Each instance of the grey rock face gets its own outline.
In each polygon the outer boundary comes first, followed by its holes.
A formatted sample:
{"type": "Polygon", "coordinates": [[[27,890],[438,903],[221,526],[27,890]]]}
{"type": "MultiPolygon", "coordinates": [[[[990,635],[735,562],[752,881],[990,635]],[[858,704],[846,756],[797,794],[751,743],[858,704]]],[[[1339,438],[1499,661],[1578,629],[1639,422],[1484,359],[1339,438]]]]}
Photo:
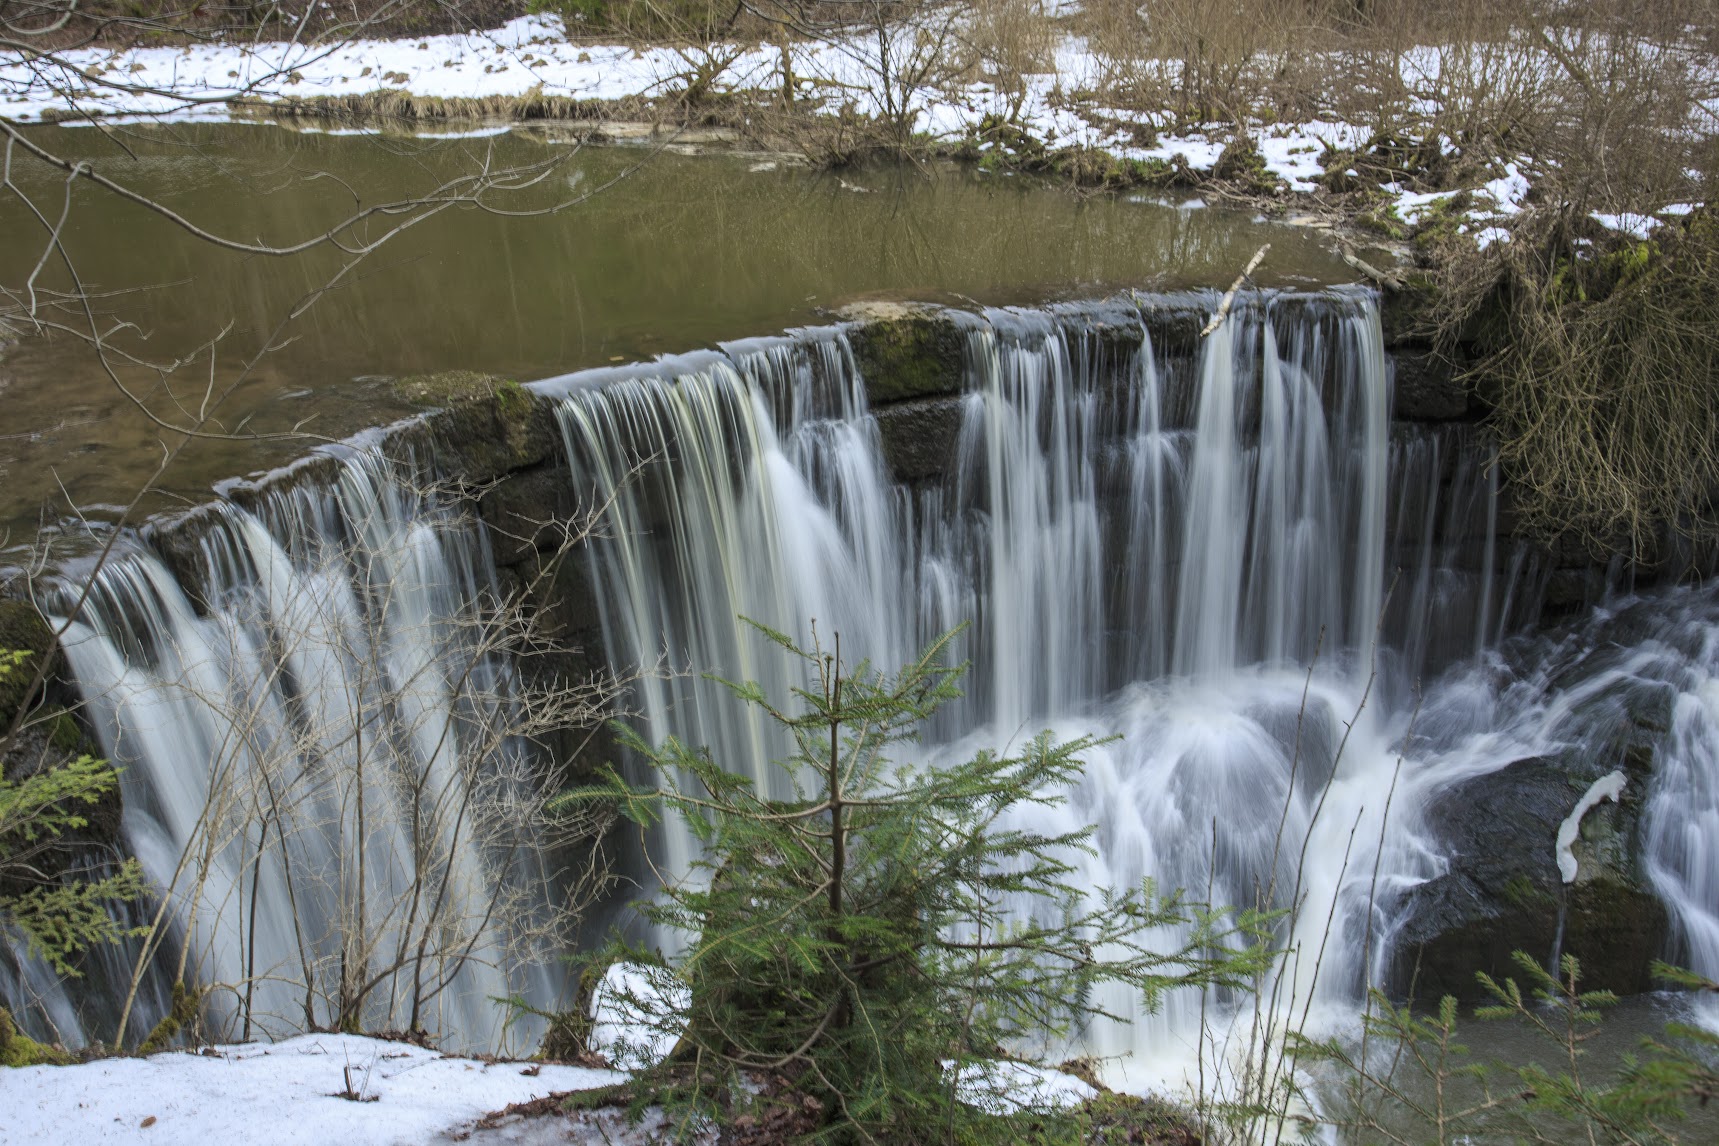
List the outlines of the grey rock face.
{"type": "Polygon", "coordinates": [[[1557,830],[1602,770],[1554,758],[1529,758],[1448,789],[1433,805],[1428,823],[1451,852],[1450,871],[1412,890],[1403,904],[1409,918],[1393,941],[1392,988],[1426,1002],[1447,994],[1467,999],[1484,997],[1475,973],[1521,978],[1511,953],[1521,949],[1549,967],[1565,952],[1580,960],[1585,986],[1628,994],[1652,989],[1649,964],[1665,950],[1669,917],[1640,870],[1640,822],[1645,797],[1647,760],[1638,755],[1626,763],[1626,787],[1619,803],[1603,802],[1585,814],[1573,852],[1579,864],[1575,881],[1565,885],[1556,863],[1557,830]]]}
{"type": "Polygon", "coordinates": [[[894,479],[910,485],[940,480],[954,470],[962,417],[962,399],[952,397],[883,407],[876,412],[882,451],[894,479]]]}
{"type": "Polygon", "coordinates": [[[1395,401],[1394,418],[1412,421],[1448,421],[1466,419],[1469,415],[1469,394],[1457,378],[1451,365],[1429,351],[1401,349],[1395,353],[1395,401]]]}

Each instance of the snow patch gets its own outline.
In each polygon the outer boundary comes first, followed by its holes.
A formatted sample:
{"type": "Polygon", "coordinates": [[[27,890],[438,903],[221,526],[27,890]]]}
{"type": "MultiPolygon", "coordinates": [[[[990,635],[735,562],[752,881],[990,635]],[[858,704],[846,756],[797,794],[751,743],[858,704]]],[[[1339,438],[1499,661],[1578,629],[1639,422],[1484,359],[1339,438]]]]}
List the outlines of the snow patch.
{"type": "MultiPolygon", "coordinates": [[[[997,1116],[1005,1116],[1022,1112],[1068,1109],[1097,1097],[1098,1090],[1080,1078],[1049,1068],[1008,1060],[986,1060],[965,1064],[955,1071],[955,1093],[963,1103],[997,1116]]],[[[946,1072],[954,1066],[953,1060],[945,1060],[943,1065],[946,1072]]]]}
{"type": "Polygon", "coordinates": [[[592,1029],[588,1046],[620,1070],[643,1070],[667,1058],[685,1031],[691,1000],[690,988],[668,969],[632,963],[612,963],[592,995],[592,1029]]]}
{"type": "Polygon", "coordinates": [[[1593,783],[1559,827],[1556,842],[1556,857],[1563,883],[1570,884],[1576,879],[1578,864],[1572,849],[1579,832],[1580,825],[1587,812],[1605,800],[1618,802],[1625,787],[1626,779],[1623,771],[1615,770],[1593,783]]]}
{"type": "Polygon", "coordinates": [[[1616,214],[1593,212],[1590,217],[1615,232],[1640,240],[1647,240],[1662,221],[1652,216],[1630,213],[1620,213],[1616,214]]]}
{"type": "Polygon", "coordinates": [[[590,1089],[625,1081],[623,1074],[563,1066],[467,1060],[406,1044],[351,1035],[303,1035],[275,1044],[241,1044],[200,1052],[169,1052],[144,1059],[116,1057],[68,1067],[13,1068],[6,1071],[0,1141],[22,1143],[77,1142],[82,1146],[116,1143],[210,1143],[264,1142],[274,1146],[415,1146],[466,1126],[492,1111],[557,1092],[590,1089]],[[349,1085],[362,1101],[337,1096],[349,1085]]]}

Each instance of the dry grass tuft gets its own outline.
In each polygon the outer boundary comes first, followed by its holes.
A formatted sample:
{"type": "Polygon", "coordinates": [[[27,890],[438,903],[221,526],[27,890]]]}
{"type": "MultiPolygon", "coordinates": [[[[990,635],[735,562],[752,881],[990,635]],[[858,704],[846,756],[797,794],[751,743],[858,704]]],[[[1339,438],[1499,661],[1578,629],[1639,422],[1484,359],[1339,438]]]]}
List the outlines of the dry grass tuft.
{"type": "Polygon", "coordinates": [[[1440,263],[1436,321],[1447,343],[1470,336],[1485,353],[1467,376],[1493,406],[1491,418],[1526,528],[1548,540],[1572,534],[1597,551],[1625,551],[1649,561],[1676,550],[1678,541],[1719,533],[1719,219],[1708,208],[1660,227],[1650,242],[1610,234],[1566,203],[1540,210],[1519,223],[1513,241],[1481,252],[1453,248],[1440,263]]]}

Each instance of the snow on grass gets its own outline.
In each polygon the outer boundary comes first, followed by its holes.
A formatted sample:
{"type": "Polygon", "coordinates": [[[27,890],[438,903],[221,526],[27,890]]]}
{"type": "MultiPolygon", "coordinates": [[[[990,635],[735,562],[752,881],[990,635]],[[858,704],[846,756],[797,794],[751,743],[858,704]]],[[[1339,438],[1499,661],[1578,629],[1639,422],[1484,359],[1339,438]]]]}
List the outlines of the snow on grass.
{"type": "MultiPolygon", "coordinates": [[[[523,95],[534,89],[584,99],[611,100],[666,91],[689,65],[672,50],[569,45],[555,19],[525,16],[493,31],[398,40],[357,40],[326,46],[271,41],[247,45],[205,44],[179,48],[84,49],[61,54],[69,66],[95,76],[92,80],[70,69],[16,62],[0,65],[0,114],[22,119],[73,109],[127,114],[167,115],[177,119],[221,118],[227,113],[222,100],[243,94],[270,100],[357,95],[395,88],[425,97],[464,98],[523,95]]],[[[737,60],[735,79],[756,72],[765,55],[753,51],[758,60],[737,60]]]]}
{"type": "Polygon", "coordinates": [[[1660,220],[1654,216],[1631,213],[1612,213],[1594,212],[1589,216],[1610,230],[1638,240],[1646,240],[1660,224],[1660,220]]]}
{"type": "Polygon", "coordinates": [[[621,1073],[561,1066],[467,1060],[404,1044],[351,1035],[304,1035],[278,1043],[229,1046],[202,1053],[172,1052],[141,1059],[116,1057],[68,1067],[13,1068],[0,1079],[0,1143],[76,1142],[81,1146],[114,1143],[267,1143],[271,1146],[414,1146],[465,1127],[488,1112],[552,1093],[595,1088],[625,1080],[621,1073]],[[361,1100],[338,1097],[349,1081],[361,1100]]]}
{"type": "MultiPolygon", "coordinates": [[[[1044,1112],[1074,1108],[1098,1096],[1098,1090],[1082,1079],[1053,1069],[1010,1060],[984,1060],[963,1065],[955,1073],[955,1094],[963,1103],[994,1115],[1003,1116],[1033,1111],[1044,1112]]],[[[947,1072],[954,1064],[946,1060],[943,1065],[947,1072]]]]}
{"type": "MultiPolygon", "coordinates": [[[[669,95],[684,86],[699,54],[660,48],[569,44],[557,18],[536,16],[513,20],[497,30],[399,40],[360,40],[326,46],[280,43],[64,52],[65,68],[10,62],[0,55],[0,115],[25,120],[79,113],[186,120],[224,119],[230,114],[226,100],[241,97],[273,101],[356,96],[397,89],[422,98],[473,99],[531,94],[603,101],[669,95]]],[[[1138,113],[1113,109],[1077,109],[1066,93],[1096,87],[1102,65],[1082,37],[1067,37],[1057,48],[1053,72],[1024,76],[1022,92],[1005,94],[984,83],[904,93],[919,116],[916,128],[936,139],[957,140],[989,118],[1008,118],[1052,145],[1096,146],[1128,160],[1181,160],[1192,170],[1210,170],[1225,143],[1199,132],[1161,138],[1152,147],[1139,147],[1114,124],[1138,121],[1138,113]]],[[[794,48],[794,72],[801,82],[829,97],[827,111],[847,102],[861,113],[878,114],[876,46],[858,38],[853,43],[801,43],[794,48]]],[[[1297,188],[1310,188],[1319,171],[1317,160],[1328,138],[1355,136],[1357,128],[1317,123],[1274,133],[1263,149],[1269,166],[1297,188]]],[[[773,90],[780,80],[778,48],[714,44],[708,53],[733,60],[711,86],[720,91],[773,90]]],[[[905,29],[897,53],[910,50],[911,29],[905,29]]]]}
{"type": "Polygon", "coordinates": [[[1488,226],[1474,233],[1474,237],[1477,247],[1482,250],[1486,250],[1495,243],[1508,242],[1510,238],[1510,232],[1503,228],[1495,226],[1488,226]]]}
{"type": "MultiPolygon", "coordinates": [[[[0,54],[0,116],[25,120],[97,113],[109,119],[223,120],[232,114],[226,100],[240,96],[267,101],[359,96],[395,89],[419,98],[500,99],[532,95],[603,101],[668,96],[685,87],[693,71],[715,60],[728,61],[710,85],[719,92],[775,91],[781,83],[781,50],[773,45],[713,44],[699,50],[569,43],[557,17],[530,16],[489,31],[395,40],[359,40],[327,45],[275,43],[85,50],[63,53],[64,68],[0,54]]],[[[1212,170],[1234,132],[1227,124],[1192,125],[1175,133],[1159,132],[1141,111],[1103,106],[1086,93],[1104,89],[1106,65],[1083,37],[1065,35],[1056,48],[1051,72],[1021,76],[1018,90],[1004,91],[982,82],[894,93],[917,113],[915,129],[939,141],[960,141],[989,120],[1007,120],[1052,148],[1078,146],[1100,150],[1124,161],[1172,163],[1197,173],[1212,170]]],[[[792,49],[794,74],[807,94],[823,98],[822,111],[880,114],[878,51],[888,51],[897,67],[914,49],[914,27],[904,24],[886,46],[858,35],[850,41],[797,43],[792,49]]],[[[1319,190],[1328,154],[1365,149],[1372,133],[1354,124],[1317,120],[1250,128],[1266,170],[1294,193],[1319,190]]],[[[1529,187],[1526,160],[1518,159],[1485,184],[1466,189],[1472,202],[1459,229],[1484,246],[1507,237],[1509,219],[1522,209],[1529,187]]],[[[1411,88],[1436,91],[1449,53],[1427,47],[1405,53],[1400,68],[1411,88]]],[[[1404,224],[1413,225],[1460,191],[1417,192],[1389,183],[1390,207],[1404,224]]],[[[1639,237],[1654,227],[1652,218],[1599,215],[1604,224],[1639,237]]],[[[448,127],[443,134],[473,134],[507,128],[448,127]]],[[[1690,204],[1671,204],[1659,214],[1688,213],[1690,204]]],[[[1442,137],[1438,143],[1448,154],[1456,145],[1442,137]]]]}

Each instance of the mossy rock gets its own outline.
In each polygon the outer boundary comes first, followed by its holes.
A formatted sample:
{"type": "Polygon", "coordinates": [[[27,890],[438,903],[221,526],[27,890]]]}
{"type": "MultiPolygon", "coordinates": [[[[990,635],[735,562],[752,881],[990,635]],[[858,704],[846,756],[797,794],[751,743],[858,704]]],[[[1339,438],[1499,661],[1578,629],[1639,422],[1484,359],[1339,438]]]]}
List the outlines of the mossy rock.
{"type": "Polygon", "coordinates": [[[886,309],[872,307],[867,320],[849,336],[870,402],[880,405],[909,399],[955,394],[961,390],[965,373],[965,335],[951,315],[938,311],[897,306],[886,309]]]}
{"type": "Polygon", "coordinates": [[[91,750],[82,728],[70,711],[63,708],[55,708],[50,712],[42,714],[44,729],[51,749],[68,756],[72,756],[91,750]]]}
{"type": "Polygon", "coordinates": [[[1446,994],[1468,999],[1485,997],[1474,973],[1520,977],[1511,955],[1521,949],[1547,965],[1564,952],[1579,958],[1586,986],[1626,994],[1651,990],[1650,962],[1662,952],[1669,933],[1669,916],[1640,868],[1640,824],[1645,786],[1630,785],[1619,803],[1602,803],[1584,815],[1573,851],[1578,863],[1576,881],[1566,885],[1557,866],[1555,844],[1560,825],[1599,773],[1592,759],[1532,758],[1459,784],[1443,794],[1428,812],[1428,821],[1450,855],[1449,871],[1414,888],[1407,897],[1408,918],[1397,938],[1393,976],[1395,989],[1427,1002],[1446,994]]]}
{"type": "Polygon", "coordinates": [[[544,461],[554,451],[555,429],[550,404],[516,381],[475,371],[456,370],[401,378],[394,383],[395,394],[402,400],[416,405],[438,408],[428,421],[439,448],[446,452],[458,473],[469,480],[480,482],[544,461]]]}
{"type": "Polygon", "coordinates": [[[53,630],[33,605],[21,600],[0,599],[0,650],[27,651],[32,655],[0,679],[0,726],[9,726],[19,707],[29,699],[29,693],[38,675],[43,658],[51,657],[55,647],[53,630]]]}
{"type": "Polygon", "coordinates": [[[419,406],[446,407],[464,403],[487,401],[494,398],[523,407],[531,400],[523,387],[515,381],[496,375],[466,369],[408,376],[397,379],[393,386],[396,396],[405,402],[419,406]]]}
{"type": "Polygon", "coordinates": [[[64,1050],[37,1042],[18,1031],[10,1015],[4,1008],[0,1008],[0,1067],[25,1067],[43,1065],[68,1065],[74,1060],[64,1050]]]}
{"type": "Polygon", "coordinates": [[[1380,321],[1386,347],[1393,349],[1405,344],[1427,344],[1435,324],[1434,309],[1440,298],[1437,286],[1424,274],[1409,274],[1402,279],[1400,289],[1385,292],[1381,301],[1380,321]]]}

